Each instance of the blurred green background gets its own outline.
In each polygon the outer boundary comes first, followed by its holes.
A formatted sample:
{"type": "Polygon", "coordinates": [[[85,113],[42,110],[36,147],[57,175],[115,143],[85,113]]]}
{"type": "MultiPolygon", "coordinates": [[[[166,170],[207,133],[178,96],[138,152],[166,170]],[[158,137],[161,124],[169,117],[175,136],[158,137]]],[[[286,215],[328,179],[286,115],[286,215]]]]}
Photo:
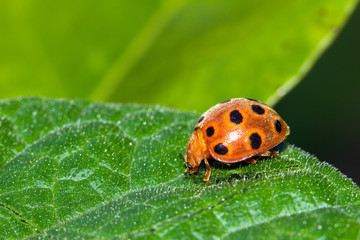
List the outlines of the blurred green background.
{"type": "Polygon", "coordinates": [[[360,8],[359,5],[349,21],[336,40],[322,56],[312,69],[298,86],[282,99],[276,107],[278,111],[286,120],[291,127],[291,134],[288,141],[317,156],[320,160],[329,162],[353,180],[359,185],[360,180],[360,105],[360,8]]]}
{"type": "Polygon", "coordinates": [[[357,149],[359,145],[359,99],[357,95],[359,89],[360,59],[359,6],[345,28],[341,31],[358,0],[324,0],[220,1],[182,0],[166,1],[156,0],[112,1],[102,2],[81,0],[73,2],[39,0],[35,2],[17,1],[0,1],[0,98],[35,95],[39,96],[73,98],[83,98],[97,101],[130,102],[164,105],[181,109],[202,112],[218,102],[235,97],[255,98],[272,105],[281,100],[275,107],[291,127],[290,142],[317,156],[323,161],[330,162],[354,180],[360,182],[357,149]],[[330,48],[326,49],[340,32],[340,36],[330,48]],[[320,55],[320,60],[312,67],[320,55]]]}

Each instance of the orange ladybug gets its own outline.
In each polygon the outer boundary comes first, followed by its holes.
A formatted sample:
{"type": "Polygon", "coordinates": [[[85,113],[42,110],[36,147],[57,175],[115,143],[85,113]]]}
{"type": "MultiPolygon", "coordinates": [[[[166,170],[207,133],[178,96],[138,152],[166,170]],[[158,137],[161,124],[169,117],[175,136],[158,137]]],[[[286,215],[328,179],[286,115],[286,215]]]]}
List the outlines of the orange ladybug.
{"type": "Polygon", "coordinates": [[[198,120],[187,144],[186,150],[185,161],[186,169],[185,174],[193,174],[198,172],[200,164],[204,159],[207,171],[203,180],[208,181],[211,173],[211,169],[207,159],[212,158],[223,163],[228,164],[244,161],[251,163],[257,163],[252,157],[257,156],[277,156],[279,153],[269,150],[284,140],[289,134],[289,128],[284,121],[273,109],[262,103],[252,99],[236,98],[217,104],[204,113],[198,120]]]}

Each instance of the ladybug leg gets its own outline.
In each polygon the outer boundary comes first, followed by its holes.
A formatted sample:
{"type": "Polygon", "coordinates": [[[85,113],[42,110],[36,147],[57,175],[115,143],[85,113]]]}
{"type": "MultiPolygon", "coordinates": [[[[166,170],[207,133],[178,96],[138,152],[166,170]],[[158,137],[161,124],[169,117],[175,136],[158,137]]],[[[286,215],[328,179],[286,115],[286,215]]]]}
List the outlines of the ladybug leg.
{"type": "Polygon", "coordinates": [[[275,157],[279,155],[279,152],[277,151],[270,151],[272,156],[276,156],[275,157]]]}
{"type": "Polygon", "coordinates": [[[191,169],[187,168],[186,167],[184,175],[190,174],[190,170],[191,169]]]}
{"type": "Polygon", "coordinates": [[[277,151],[273,151],[269,150],[260,155],[261,156],[275,156],[275,157],[279,155],[279,152],[277,151]]]}
{"type": "Polygon", "coordinates": [[[204,158],[204,160],[206,168],[206,173],[204,178],[203,181],[206,182],[209,180],[211,172],[211,168],[209,163],[208,162],[207,158],[204,158]]]}
{"type": "Polygon", "coordinates": [[[250,164],[255,164],[258,162],[253,158],[249,158],[245,160],[244,161],[250,164]]]}

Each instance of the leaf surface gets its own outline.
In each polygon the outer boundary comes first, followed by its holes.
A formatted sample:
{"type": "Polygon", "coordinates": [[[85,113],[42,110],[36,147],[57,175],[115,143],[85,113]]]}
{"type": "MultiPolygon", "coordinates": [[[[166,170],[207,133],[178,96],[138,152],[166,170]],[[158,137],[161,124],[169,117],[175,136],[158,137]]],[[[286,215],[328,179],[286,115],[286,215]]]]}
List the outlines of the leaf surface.
{"type": "Polygon", "coordinates": [[[223,239],[277,239],[281,238],[310,239],[322,238],[359,239],[360,221],[360,203],[359,188],[333,167],[293,146],[284,144],[279,157],[261,159],[254,166],[243,163],[228,167],[212,160],[211,185],[201,182],[206,169],[202,165],[199,174],[184,177],[185,166],[178,153],[184,152],[187,140],[199,115],[156,106],[93,103],[85,101],[57,100],[41,98],[21,98],[0,101],[0,140],[0,238],[12,239],[75,238],[96,239],[100,238],[141,239],[145,238],[166,239],[188,239],[213,237],[223,239]]]}

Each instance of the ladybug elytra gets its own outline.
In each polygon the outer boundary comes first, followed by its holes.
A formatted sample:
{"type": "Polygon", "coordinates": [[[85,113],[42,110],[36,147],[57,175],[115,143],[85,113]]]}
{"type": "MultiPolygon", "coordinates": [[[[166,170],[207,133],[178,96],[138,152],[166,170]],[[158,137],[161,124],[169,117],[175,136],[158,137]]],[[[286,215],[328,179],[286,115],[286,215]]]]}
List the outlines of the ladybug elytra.
{"type": "Polygon", "coordinates": [[[207,159],[212,158],[223,163],[228,164],[244,161],[252,163],[257,163],[252,157],[257,156],[277,156],[279,153],[269,150],[284,140],[289,134],[289,128],[284,121],[273,109],[258,101],[250,99],[240,98],[236,98],[217,104],[204,113],[198,120],[187,144],[185,159],[186,170],[185,174],[193,174],[198,172],[200,163],[204,160],[206,167],[206,173],[203,180],[208,181],[210,177],[211,169],[207,159]]]}

